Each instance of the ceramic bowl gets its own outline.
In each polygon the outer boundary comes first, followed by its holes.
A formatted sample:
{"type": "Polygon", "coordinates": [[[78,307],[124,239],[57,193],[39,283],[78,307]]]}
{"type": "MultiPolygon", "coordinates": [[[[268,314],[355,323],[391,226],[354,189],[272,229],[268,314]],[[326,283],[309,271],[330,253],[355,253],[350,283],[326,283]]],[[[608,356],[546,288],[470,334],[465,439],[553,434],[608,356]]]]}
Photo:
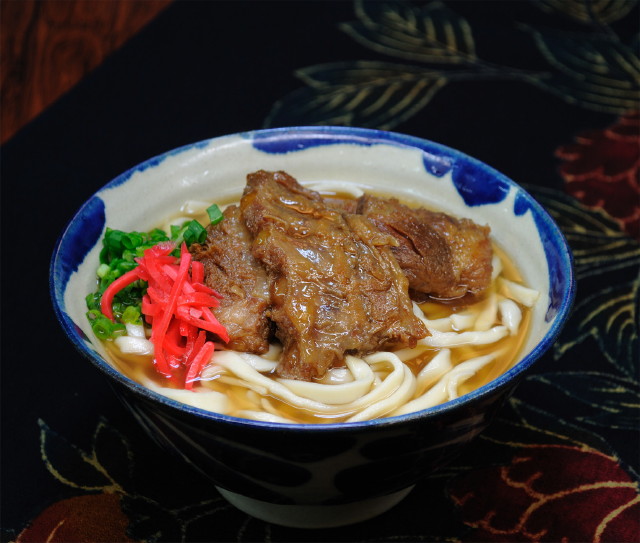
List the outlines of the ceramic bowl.
{"type": "Polygon", "coordinates": [[[70,221],[57,243],[51,264],[50,282],[53,304],[63,330],[82,355],[102,372],[151,438],[209,478],[231,503],[253,516],[282,525],[311,528],[337,526],[372,518],[398,503],[419,480],[446,464],[484,429],[523,376],[555,340],[570,310],[574,289],[571,255],[563,236],[551,218],[523,188],[482,162],[439,144],[402,134],[364,129],[332,127],[301,127],[255,131],[211,139],[176,149],[149,160],[120,175],[91,197],[70,221]],[[411,414],[365,422],[316,425],[257,422],[209,412],[174,401],[133,382],[113,368],[100,341],[95,338],[85,316],[85,295],[95,289],[95,271],[105,226],[125,230],[144,230],[154,228],[187,200],[224,200],[240,194],[249,172],[261,169],[286,171],[303,183],[326,181],[360,184],[381,191],[394,190],[408,199],[491,226],[493,236],[512,258],[528,285],[541,293],[532,314],[531,328],[519,362],[508,371],[480,389],[442,405],[411,414]]]}

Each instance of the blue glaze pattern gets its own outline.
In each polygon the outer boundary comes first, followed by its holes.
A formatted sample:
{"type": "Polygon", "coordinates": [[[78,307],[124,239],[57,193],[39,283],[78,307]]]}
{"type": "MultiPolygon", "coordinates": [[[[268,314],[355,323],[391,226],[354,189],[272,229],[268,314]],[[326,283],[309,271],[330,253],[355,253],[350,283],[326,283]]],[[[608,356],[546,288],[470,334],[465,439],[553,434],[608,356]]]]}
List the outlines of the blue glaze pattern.
{"type": "MultiPolygon", "coordinates": [[[[254,139],[253,144],[255,148],[266,153],[273,154],[283,154],[300,151],[324,145],[333,145],[345,143],[338,138],[324,137],[314,137],[302,138],[297,141],[292,141],[291,138],[281,137],[258,137],[254,139]]],[[[356,143],[364,145],[371,146],[371,142],[348,142],[352,144],[356,143]]]]}
{"type": "Polygon", "coordinates": [[[563,251],[563,247],[553,242],[553,235],[563,235],[553,231],[553,225],[547,216],[532,210],[535,222],[544,247],[546,256],[549,276],[549,305],[545,317],[545,322],[551,322],[557,315],[563,305],[572,302],[573,294],[573,290],[572,286],[569,282],[572,276],[571,271],[571,264],[567,265],[567,262],[572,263],[572,255],[568,249],[563,251]]]}
{"type": "Polygon", "coordinates": [[[425,171],[437,177],[441,177],[453,170],[454,185],[465,202],[469,207],[502,202],[511,188],[510,182],[486,166],[471,159],[465,155],[441,145],[397,133],[353,128],[331,127],[299,128],[294,137],[288,128],[258,131],[244,134],[246,138],[251,140],[253,147],[268,154],[284,154],[302,151],[316,147],[343,144],[367,146],[382,144],[405,148],[418,148],[424,152],[423,161],[425,171]]]}
{"type": "Polygon", "coordinates": [[[104,189],[117,187],[127,182],[134,174],[143,172],[149,169],[158,167],[169,158],[193,149],[202,149],[206,147],[210,144],[210,140],[204,140],[198,142],[186,145],[169,151],[149,159],[133,167],[120,175],[108,183],[104,188],[104,189]]]}
{"type": "Polygon", "coordinates": [[[453,167],[453,160],[449,157],[445,155],[437,155],[425,151],[423,157],[423,163],[425,171],[437,177],[442,177],[451,171],[453,167]]]}
{"type": "Polygon", "coordinates": [[[571,267],[572,257],[566,243],[562,244],[557,244],[557,236],[563,237],[544,209],[531,197],[519,189],[514,202],[514,215],[522,216],[529,211],[532,215],[545,252],[547,264],[550,288],[549,295],[549,304],[545,316],[546,322],[551,322],[558,313],[561,306],[572,298],[572,288],[567,282],[571,280],[571,267]],[[562,248],[569,254],[563,255],[562,248]]]}
{"type": "Polygon", "coordinates": [[[69,224],[63,236],[59,241],[59,246],[56,250],[57,256],[52,265],[52,284],[56,287],[54,292],[57,302],[64,306],[63,295],[70,277],[78,268],[88,253],[100,240],[106,222],[104,201],[95,195],[83,206],[75,218],[69,224]]]}
{"type": "Polygon", "coordinates": [[[525,195],[522,191],[518,190],[515,197],[514,206],[514,213],[516,216],[520,216],[524,215],[527,211],[531,209],[530,198],[525,195]]]}
{"type": "Polygon", "coordinates": [[[455,187],[467,206],[471,207],[475,206],[498,203],[503,201],[509,193],[510,187],[508,182],[496,176],[495,172],[484,168],[479,168],[466,162],[459,161],[453,171],[452,177],[455,187]]]}

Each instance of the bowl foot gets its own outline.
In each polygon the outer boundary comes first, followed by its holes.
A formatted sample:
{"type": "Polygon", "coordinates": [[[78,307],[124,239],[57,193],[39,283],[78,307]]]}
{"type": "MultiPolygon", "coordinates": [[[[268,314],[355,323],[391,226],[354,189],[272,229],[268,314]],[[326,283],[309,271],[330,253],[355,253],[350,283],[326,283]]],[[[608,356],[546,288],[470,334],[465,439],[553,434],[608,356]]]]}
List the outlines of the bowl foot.
{"type": "Polygon", "coordinates": [[[348,525],[367,520],[385,512],[405,498],[413,488],[412,486],[387,495],[339,505],[287,505],[275,504],[251,498],[217,487],[216,488],[227,501],[242,511],[261,520],[286,527],[315,529],[320,528],[330,528],[348,525]]]}

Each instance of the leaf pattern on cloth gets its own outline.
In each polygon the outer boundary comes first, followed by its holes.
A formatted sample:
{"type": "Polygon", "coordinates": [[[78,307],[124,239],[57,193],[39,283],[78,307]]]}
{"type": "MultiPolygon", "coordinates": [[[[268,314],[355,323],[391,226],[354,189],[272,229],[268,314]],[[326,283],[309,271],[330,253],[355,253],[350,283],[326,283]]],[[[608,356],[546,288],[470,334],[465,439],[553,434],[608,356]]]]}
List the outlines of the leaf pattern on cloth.
{"type": "Polygon", "coordinates": [[[632,379],[598,372],[562,372],[562,373],[534,375],[527,379],[529,385],[538,384],[542,387],[553,387],[561,394],[563,406],[565,413],[574,413],[577,422],[604,428],[621,429],[633,431],[640,427],[640,403],[638,399],[640,392],[638,382],[632,379]]]}
{"type": "Polygon", "coordinates": [[[600,349],[612,365],[621,372],[631,377],[637,377],[638,345],[638,289],[640,281],[625,283],[611,287],[606,287],[581,301],[574,309],[574,315],[562,332],[561,340],[556,343],[556,356],[561,356],[570,349],[590,336],[595,338],[600,349]]]}
{"type": "Polygon", "coordinates": [[[640,383],[638,377],[638,336],[640,244],[620,230],[620,224],[604,211],[587,207],[561,191],[536,187],[527,187],[559,224],[573,251],[578,285],[578,301],[555,346],[553,370],[530,375],[519,386],[498,418],[480,438],[473,457],[465,455],[447,470],[449,495],[459,508],[464,522],[472,528],[462,541],[636,541],[640,528],[640,499],[637,448],[633,443],[624,448],[609,441],[613,431],[637,432],[640,425],[640,383]],[[600,370],[578,369],[581,364],[567,365],[572,360],[580,362],[579,350],[605,362],[596,365],[600,370]],[[594,340],[601,353],[585,345],[594,340]],[[579,296],[582,289],[591,294],[579,296]],[[561,412],[553,410],[561,405],[561,412]]]}
{"type": "MultiPolygon", "coordinates": [[[[148,492],[135,489],[146,478],[136,475],[133,449],[125,435],[103,420],[99,421],[93,435],[90,451],[84,451],[49,427],[45,421],[40,420],[40,447],[42,460],[47,469],[61,484],[84,493],[51,504],[32,520],[16,539],[17,543],[36,541],[66,542],[73,541],[165,541],[170,542],[187,541],[191,530],[203,522],[214,523],[217,514],[228,514],[230,510],[240,518],[246,517],[234,509],[207,484],[206,493],[216,495],[211,499],[196,500],[170,507],[171,500],[166,494],[154,499],[148,492]]],[[[189,480],[182,472],[188,468],[174,469],[185,481],[183,486],[178,480],[172,487],[172,492],[177,492],[182,485],[184,492],[178,496],[178,500],[192,500],[197,493],[188,486],[189,480]]]]}
{"type": "MultiPolygon", "coordinates": [[[[492,444],[493,448],[486,456],[496,458],[499,463],[504,463],[508,460],[520,449],[531,446],[552,445],[582,449],[592,449],[611,457],[615,457],[615,452],[611,445],[593,428],[587,427],[576,420],[567,420],[553,412],[553,404],[536,405],[523,400],[518,397],[513,397],[508,402],[496,423],[491,426],[487,434],[482,436],[482,440],[492,444]]],[[[524,396],[529,386],[527,381],[518,390],[518,396],[524,396]]],[[[637,478],[633,470],[629,469],[630,474],[637,478]]]]}
{"type": "Polygon", "coordinates": [[[590,337],[595,339],[602,353],[616,371],[637,382],[639,353],[638,322],[640,311],[640,243],[621,232],[618,223],[601,210],[592,210],[582,205],[574,199],[555,190],[530,187],[531,192],[545,207],[560,226],[573,252],[578,292],[583,288],[591,294],[579,298],[567,323],[554,347],[557,359],[590,337]]]}
{"type": "Polygon", "coordinates": [[[408,120],[427,106],[438,92],[451,82],[508,80],[525,82],[553,94],[570,104],[594,111],[622,114],[637,107],[640,90],[640,59],[637,43],[624,43],[609,24],[623,18],[633,6],[633,2],[620,1],[587,3],[552,0],[541,2],[539,7],[553,15],[561,13],[587,28],[582,32],[569,32],[548,29],[521,23],[513,31],[530,37],[547,67],[544,71],[525,70],[515,66],[507,66],[479,56],[472,24],[456,11],[456,4],[434,1],[418,5],[400,0],[372,2],[355,0],[356,21],[340,23],[339,28],[356,42],[374,53],[398,59],[401,63],[373,60],[344,61],[320,64],[298,69],[295,75],[308,86],[292,92],[276,102],[264,121],[264,126],[329,125],[359,126],[389,130],[408,120]]]}
{"type": "Polygon", "coordinates": [[[555,445],[533,445],[519,450],[508,465],[483,468],[458,477],[450,488],[451,497],[461,509],[466,523],[476,529],[470,535],[470,541],[562,541],[567,542],[600,541],[635,541],[640,527],[640,497],[638,486],[618,464],[616,459],[592,449],[555,445]]]}
{"type": "Polygon", "coordinates": [[[640,88],[640,60],[637,53],[632,46],[624,44],[613,34],[559,32],[527,28],[534,38],[539,49],[553,69],[549,77],[536,79],[537,84],[567,101],[589,109],[611,113],[621,113],[637,107],[640,88]]]}
{"type": "MultiPolygon", "coordinates": [[[[622,463],[608,442],[597,433],[584,426],[580,420],[568,421],[551,412],[515,397],[510,399],[498,418],[480,438],[476,446],[448,469],[447,493],[458,508],[463,521],[472,529],[461,537],[461,541],[506,542],[526,541],[571,542],[596,541],[635,542],[640,525],[640,491],[637,474],[627,465],[622,463]]],[[[554,398],[547,395],[544,405],[548,409],[554,398]]],[[[532,398],[540,398],[540,390],[533,390],[532,398]]],[[[530,388],[529,381],[517,390],[530,388]]]]}
{"type": "Polygon", "coordinates": [[[556,154],[563,162],[559,170],[566,184],[566,191],[591,208],[601,208],[608,212],[626,233],[640,241],[640,112],[635,111],[621,116],[615,123],[601,130],[590,130],[577,135],[574,143],[564,145],[557,149],[556,154]]]}
{"type": "Polygon", "coordinates": [[[635,6],[637,0],[609,0],[589,2],[560,0],[539,0],[533,4],[544,10],[551,13],[555,12],[566,15],[572,18],[585,23],[608,24],[616,21],[627,15],[635,6]]]}
{"type": "Polygon", "coordinates": [[[372,128],[390,128],[409,118],[426,105],[440,88],[446,84],[446,80],[438,73],[406,65],[369,61],[359,61],[318,65],[300,70],[296,74],[310,86],[296,91],[274,106],[271,115],[281,125],[295,124],[302,118],[306,124],[354,125],[372,128]]]}
{"type": "MultiPolygon", "coordinates": [[[[88,453],[81,450],[51,429],[44,421],[40,420],[40,438],[42,459],[49,472],[62,483],[75,488],[88,491],[116,492],[122,489],[110,476],[100,463],[95,447],[88,453]]],[[[94,435],[94,439],[104,431],[108,431],[103,424],[99,424],[94,435]]]]}
{"type": "Polygon", "coordinates": [[[354,4],[358,21],[341,24],[340,28],[358,42],[375,51],[388,55],[415,61],[451,64],[473,64],[477,59],[475,52],[475,44],[469,23],[462,17],[439,1],[431,2],[421,7],[402,1],[368,2],[359,1],[354,4]]]}
{"type": "Polygon", "coordinates": [[[634,271],[640,264],[640,245],[621,231],[618,223],[601,209],[591,209],[581,204],[575,199],[556,190],[530,186],[526,188],[534,194],[552,216],[563,232],[572,249],[576,277],[578,281],[617,271],[634,271]]]}

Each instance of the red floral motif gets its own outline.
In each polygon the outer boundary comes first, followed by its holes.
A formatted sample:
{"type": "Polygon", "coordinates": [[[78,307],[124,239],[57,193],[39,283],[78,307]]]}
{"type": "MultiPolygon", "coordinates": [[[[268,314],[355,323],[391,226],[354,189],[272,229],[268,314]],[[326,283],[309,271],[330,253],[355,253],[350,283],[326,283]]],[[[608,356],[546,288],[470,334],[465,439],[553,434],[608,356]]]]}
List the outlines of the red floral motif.
{"type": "Polygon", "coordinates": [[[468,536],[469,541],[503,542],[538,542],[547,541],[567,543],[574,542],[637,542],[640,531],[640,494],[638,486],[619,465],[616,459],[594,450],[567,446],[541,445],[521,450],[513,459],[510,465],[476,470],[455,479],[450,490],[451,497],[460,508],[465,523],[475,528],[468,536]]]}
{"type": "Polygon", "coordinates": [[[129,521],[121,509],[119,495],[103,493],[91,495],[78,496],[56,502],[47,508],[24,529],[17,538],[16,543],[47,542],[55,543],[108,542],[135,543],[125,534],[129,521]]]}
{"type": "Polygon", "coordinates": [[[633,112],[620,117],[616,123],[603,130],[594,130],[583,133],[576,137],[576,143],[562,146],[557,149],[556,155],[565,161],[559,169],[566,183],[566,191],[591,208],[602,208],[618,221],[622,229],[635,238],[640,239],[640,113],[633,112]]]}

